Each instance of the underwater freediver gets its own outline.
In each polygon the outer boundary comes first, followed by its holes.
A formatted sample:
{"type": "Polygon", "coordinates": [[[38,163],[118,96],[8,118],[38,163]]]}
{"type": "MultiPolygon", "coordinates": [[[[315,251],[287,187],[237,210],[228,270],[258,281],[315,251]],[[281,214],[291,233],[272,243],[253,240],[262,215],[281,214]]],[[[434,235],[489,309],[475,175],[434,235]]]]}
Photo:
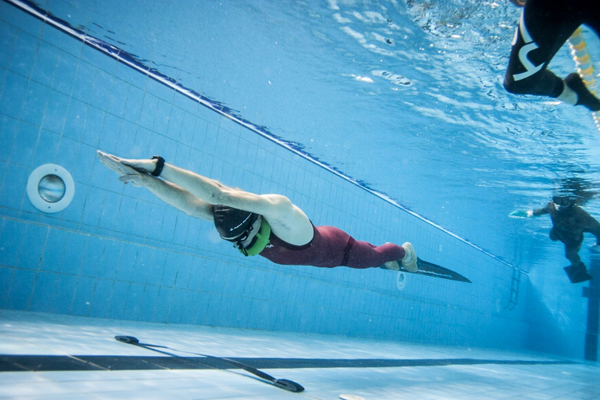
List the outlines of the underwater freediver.
{"type": "Polygon", "coordinates": [[[540,209],[521,211],[513,211],[510,215],[514,217],[531,217],[549,214],[551,218],[553,225],[549,235],[552,241],[560,241],[564,244],[565,252],[565,256],[572,264],[564,268],[571,282],[576,283],[587,281],[592,279],[592,275],[589,274],[585,265],[581,260],[579,252],[584,239],[584,233],[592,233],[596,238],[596,244],[593,249],[600,252],[600,223],[589,214],[576,204],[575,200],[568,196],[554,196],[552,200],[544,207],[540,209]]]}
{"type": "Polygon", "coordinates": [[[137,160],[124,159],[98,151],[97,155],[103,164],[121,176],[119,180],[125,184],[130,182],[137,187],[144,187],[163,201],[191,216],[213,221],[222,239],[232,242],[239,251],[246,256],[260,255],[277,264],[290,265],[306,265],[329,268],[340,266],[358,269],[374,268],[384,265],[388,269],[400,271],[399,261],[406,271],[418,272],[417,257],[412,245],[407,242],[400,246],[390,243],[379,246],[356,240],[340,229],[330,226],[314,226],[304,212],[283,195],[273,194],[259,195],[223,185],[217,181],[167,163],[162,157],[155,156],[151,159],[137,160]]]}
{"type": "Polygon", "coordinates": [[[524,7],[513,41],[511,54],[504,82],[506,90],[515,94],[526,94],[552,97],[573,105],[582,105],[593,111],[600,111],[600,100],[589,91],[578,73],[574,72],[570,74],[563,80],[547,69],[549,63],[563,45],[580,25],[587,25],[600,35],[600,0],[510,0],[513,4],[524,7]]]}

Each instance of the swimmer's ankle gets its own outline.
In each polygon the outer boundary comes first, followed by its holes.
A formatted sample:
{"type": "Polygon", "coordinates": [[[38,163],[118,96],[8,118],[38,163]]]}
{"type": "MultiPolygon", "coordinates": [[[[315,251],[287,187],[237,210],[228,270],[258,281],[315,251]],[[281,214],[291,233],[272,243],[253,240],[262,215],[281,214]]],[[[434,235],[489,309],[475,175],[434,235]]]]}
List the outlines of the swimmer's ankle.
{"type": "MultiPolygon", "coordinates": [[[[577,99],[575,105],[582,105],[590,110],[595,112],[600,111],[600,100],[593,95],[586,86],[581,78],[578,73],[571,73],[564,79],[565,87],[566,89],[567,85],[572,91],[576,93],[577,99]]],[[[565,93],[564,89],[561,96],[565,93]]],[[[560,96],[558,98],[562,100],[560,96]]]]}
{"type": "Polygon", "coordinates": [[[563,85],[564,87],[562,92],[558,97],[558,99],[564,102],[572,105],[576,105],[578,100],[578,96],[576,92],[573,90],[563,81],[563,85]]]}

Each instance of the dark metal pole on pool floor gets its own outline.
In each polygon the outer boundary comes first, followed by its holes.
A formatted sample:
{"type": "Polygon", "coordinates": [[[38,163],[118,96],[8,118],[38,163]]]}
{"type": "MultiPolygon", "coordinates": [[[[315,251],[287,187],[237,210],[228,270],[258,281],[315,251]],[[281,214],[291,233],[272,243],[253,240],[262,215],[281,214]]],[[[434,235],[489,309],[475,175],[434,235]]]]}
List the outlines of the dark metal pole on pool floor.
{"type": "Polygon", "coordinates": [[[598,342],[600,311],[600,255],[593,254],[590,260],[590,265],[589,272],[595,278],[589,281],[589,287],[583,287],[583,296],[588,299],[588,306],[587,325],[585,342],[584,359],[591,361],[598,361],[598,342]]]}

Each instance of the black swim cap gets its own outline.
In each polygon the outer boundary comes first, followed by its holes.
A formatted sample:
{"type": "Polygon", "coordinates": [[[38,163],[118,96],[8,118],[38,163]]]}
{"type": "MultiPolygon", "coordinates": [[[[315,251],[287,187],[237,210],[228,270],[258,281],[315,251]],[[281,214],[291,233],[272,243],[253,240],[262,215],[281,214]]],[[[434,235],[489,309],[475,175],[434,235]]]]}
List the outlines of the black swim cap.
{"type": "Polygon", "coordinates": [[[554,195],[556,196],[553,196],[552,200],[557,206],[568,208],[574,206],[576,202],[575,199],[572,198],[568,196],[554,195]]]}
{"type": "Polygon", "coordinates": [[[251,230],[254,223],[258,218],[258,214],[253,213],[221,205],[215,205],[213,208],[214,223],[217,230],[222,238],[229,241],[235,242],[251,230]]]}

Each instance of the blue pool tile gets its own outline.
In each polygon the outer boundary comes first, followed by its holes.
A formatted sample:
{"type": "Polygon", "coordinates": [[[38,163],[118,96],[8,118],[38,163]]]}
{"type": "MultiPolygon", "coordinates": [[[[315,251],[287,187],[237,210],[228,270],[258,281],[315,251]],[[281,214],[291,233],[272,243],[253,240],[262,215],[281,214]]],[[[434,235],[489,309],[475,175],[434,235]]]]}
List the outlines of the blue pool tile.
{"type": "Polygon", "coordinates": [[[146,92],[143,99],[142,109],[139,120],[139,124],[144,127],[148,129],[154,129],[154,123],[156,115],[156,109],[158,105],[158,98],[150,93],[146,92]]]}
{"type": "Polygon", "coordinates": [[[210,294],[202,292],[195,292],[195,296],[191,302],[195,307],[193,323],[195,324],[204,325],[206,322],[210,300],[210,294]]]}
{"type": "Polygon", "coordinates": [[[17,29],[3,21],[0,21],[0,67],[5,68],[7,67],[18,33],[17,29]]]}
{"type": "Polygon", "coordinates": [[[22,11],[15,7],[6,7],[2,12],[2,18],[9,23],[14,26],[35,36],[39,36],[42,31],[43,22],[29,14],[22,11]]]}
{"type": "Polygon", "coordinates": [[[205,324],[211,326],[219,326],[222,320],[224,313],[222,302],[222,296],[218,294],[210,294],[208,302],[208,306],[206,310],[205,319],[205,324]]]}
{"type": "Polygon", "coordinates": [[[70,171],[71,171],[78,167],[77,164],[77,157],[79,145],[79,142],[73,140],[65,137],[63,137],[60,142],[56,157],[56,163],[61,166],[70,171]]]}
{"type": "Polygon", "coordinates": [[[114,279],[116,275],[116,270],[120,256],[123,244],[120,242],[112,240],[105,240],[105,246],[104,251],[98,272],[98,276],[102,278],[114,279]]]}
{"type": "Polygon", "coordinates": [[[80,224],[83,213],[83,208],[85,205],[85,195],[89,186],[75,183],[75,195],[72,200],[70,205],[63,211],[58,214],[62,215],[63,222],[65,223],[64,227],[70,226],[74,223],[77,227],[76,230],[81,228],[80,224]]]}
{"type": "Polygon", "coordinates": [[[135,211],[137,203],[135,199],[127,196],[123,196],[121,200],[120,205],[118,212],[116,230],[120,232],[129,233],[132,231],[132,227],[134,222],[135,211]]]}
{"type": "Polygon", "coordinates": [[[167,137],[173,140],[179,141],[180,139],[182,129],[183,125],[184,111],[176,107],[172,107],[171,115],[169,121],[167,132],[167,137]]]}
{"type": "Polygon", "coordinates": [[[164,84],[153,79],[148,79],[146,86],[146,91],[151,94],[162,100],[166,101],[168,103],[173,103],[174,93],[175,93],[174,89],[164,84]]]}
{"type": "Polygon", "coordinates": [[[112,230],[116,227],[116,220],[121,197],[120,195],[109,191],[107,191],[105,195],[99,222],[98,225],[101,228],[112,230]]]}
{"type": "Polygon", "coordinates": [[[128,320],[138,320],[140,315],[142,306],[142,302],[144,298],[145,285],[137,283],[131,283],[129,289],[127,296],[125,310],[124,309],[123,319],[128,320]]]}
{"type": "Polygon", "coordinates": [[[142,298],[140,302],[140,311],[138,317],[139,321],[152,321],[153,316],[159,292],[160,287],[153,285],[145,285],[144,292],[142,298]]]}
{"type": "Polygon", "coordinates": [[[169,138],[165,138],[161,152],[161,155],[167,160],[176,160],[177,150],[178,143],[174,140],[169,138]]]}
{"type": "Polygon", "coordinates": [[[110,93],[107,106],[106,111],[118,117],[122,117],[125,111],[125,107],[128,95],[129,85],[125,82],[120,79],[114,78],[110,89],[110,93]]]}
{"type": "Polygon", "coordinates": [[[168,252],[164,270],[163,275],[161,281],[161,286],[174,287],[175,283],[178,273],[181,256],[179,253],[172,252],[168,252]]]}
{"type": "MultiPolygon", "coordinates": [[[[242,291],[240,292],[236,292],[236,285],[238,284],[238,280],[244,278],[247,272],[246,269],[234,264],[229,264],[228,266],[226,275],[223,278],[224,283],[223,288],[223,294],[228,296],[239,295],[243,292],[243,286],[241,287],[242,291]]],[[[245,279],[242,281],[245,282],[245,279]]]]}
{"type": "Polygon", "coordinates": [[[104,318],[108,317],[108,308],[112,294],[113,280],[99,279],[95,283],[93,298],[90,309],[90,313],[89,316],[92,317],[104,318]]]}
{"type": "Polygon", "coordinates": [[[87,235],[71,232],[69,235],[65,250],[65,254],[61,272],[68,274],[78,274],[80,270],[87,243],[88,237],[87,235]]]}
{"type": "Polygon", "coordinates": [[[87,244],[83,258],[80,273],[82,276],[86,276],[94,278],[98,276],[98,273],[100,268],[105,246],[105,240],[101,238],[94,236],[90,236],[88,239],[87,244]]]}
{"type": "Polygon", "coordinates": [[[132,281],[139,283],[147,283],[147,277],[153,261],[153,257],[154,249],[144,246],[138,246],[137,256],[133,268],[133,274],[132,281]]]}
{"type": "Polygon", "coordinates": [[[231,119],[227,117],[223,116],[220,121],[220,128],[225,130],[235,135],[235,136],[239,136],[240,130],[241,132],[241,127],[238,123],[231,119]]]}
{"type": "Polygon", "coordinates": [[[186,254],[182,254],[180,258],[179,263],[177,275],[174,286],[178,288],[182,288],[186,289],[188,288],[194,257],[186,254]]]}
{"type": "Polygon", "coordinates": [[[18,74],[24,77],[29,78],[32,72],[37,50],[39,39],[23,31],[19,31],[15,44],[11,58],[9,62],[9,70],[18,74]]]}
{"type": "Polygon", "coordinates": [[[151,322],[167,322],[173,289],[168,287],[161,286],[157,295],[156,304],[151,322]]]}
{"type": "Polygon", "coordinates": [[[188,289],[193,291],[197,291],[200,289],[203,278],[203,269],[205,260],[200,257],[193,257],[188,281],[188,289]]]}
{"type": "Polygon", "coordinates": [[[121,120],[118,142],[115,151],[118,155],[128,156],[131,152],[132,147],[134,146],[137,128],[137,124],[131,122],[126,120],[121,120]]]}
{"type": "Polygon", "coordinates": [[[181,289],[173,289],[171,300],[171,306],[167,318],[167,323],[181,323],[184,308],[187,306],[185,302],[186,300],[186,294],[187,290],[181,289]]]}
{"type": "Polygon", "coordinates": [[[190,247],[194,249],[197,247],[199,240],[201,240],[202,224],[206,224],[207,222],[198,218],[190,218],[187,233],[185,240],[185,246],[190,247]]]}
{"type": "Polygon", "coordinates": [[[162,239],[161,234],[163,218],[166,206],[159,204],[152,204],[150,207],[150,212],[147,226],[146,231],[146,237],[150,239],[157,240],[162,239]]]}
{"type": "Polygon", "coordinates": [[[63,136],[76,140],[81,140],[82,135],[85,125],[89,105],[71,97],[63,130],[63,136]]]}
{"type": "Polygon", "coordinates": [[[133,123],[137,123],[140,116],[141,108],[143,102],[144,96],[144,92],[140,89],[134,86],[129,87],[128,95],[123,115],[123,118],[133,123]]]}
{"type": "Polygon", "coordinates": [[[155,132],[152,132],[151,139],[149,139],[149,143],[150,145],[148,149],[149,153],[150,154],[157,155],[161,155],[165,153],[163,152],[167,138],[155,132]]]}
{"type": "Polygon", "coordinates": [[[23,103],[21,114],[21,119],[26,122],[38,126],[41,124],[49,98],[50,92],[50,88],[48,87],[32,81],[27,89],[25,100],[23,103]]]}
{"type": "Polygon", "coordinates": [[[199,103],[195,100],[190,99],[189,97],[181,93],[176,91],[174,94],[173,103],[176,106],[190,113],[194,116],[197,116],[198,113],[199,103]]]}
{"type": "Polygon", "coordinates": [[[0,191],[0,206],[15,210],[20,210],[24,195],[26,196],[25,191],[22,189],[27,187],[27,180],[31,171],[31,169],[12,164],[9,163],[6,169],[6,177],[0,191]]]}
{"type": "Polygon", "coordinates": [[[50,312],[54,296],[59,280],[59,274],[55,273],[40,271],[37,275],[29,309],[29,311],[44,312],[50,312]]]}
{"type": "Polygon", "coordinates": [[[71,275],[65,275],[63,274],[59,276],[59,280],[52,303],[51,312],[61,314],[67,314],[70,312],[75,292],[77,281],[77,276],[71,275]]]}
{"type": "Polygon", "coordinates": [[[36,145],[40,131],[39,127],[22,121],[17,128],[17,134],[14,141],[10,157],[12,162],[25,166],[34,167],[34,154],[36,145]]]}
{"type": "Polygon", "coordinates": [[[76,159],[77,168],[70,171],[75,182],[85,184],[90,184],[91,174],[96,157],[96,148],[82,143],[79,147],[76,159]]]}
{"type": "Polygon", "coordinates": [[[65,231],[51,228],[48,233],[40,267],[40,270],[46,271],[59,272],[61,271],[62,266],[65,255],[65,250],[68,239],[69,233],[65,231]]]}
{"type": "Polygon", "coordinates": [[[135,273],[135,263],[137,255],[138,246],[124,242],[117,270],[116,278],[117,280],[130,282],[134,280],[133,278],[135,273]]]}
{"type": "Polygon", "coordinates": [[[182,212],[178,212],[177,215],[176,225],[174,231],[173,242],[180,245],[185,245],[187,236],[189,222],[190,218],[182,212]]]}
{"type": "Polygon", "coordinates": [[[17,74],[8,71],[0,100],[0,113],[13,118],[19,118],[20,116],[24,100],[28,92],[29,83],[27,79],[17,74]]]}
{"type": "Polygon", "coordinates": [[[170,243],[173,239],[173,236],[175,232],[175,225],[177,222],[177,215],[178,211],[171,207],[165,208],[162,222],[162,226],[160,232],[160,237],[164,240],[170,243]]]}
{"type": "Polygon", "coordinates": [[[35,280],[35,271],[15,269],[13,276],[11,285],[6,304],[6,309],[27,310],[29,303],[35,280]]]}
{"type": "Polygon", "coordinates": [[[24,269],[36,269],[39,267],[49,231],[49,228],[45,226],[41,226],[33,224],[27,224],[27,229],[19,251],[17,266],[24,269]]]}
{"type": "Polygon", "coordinates": [[[127,302],[127,298],[129,290],[130,284],[131,283],[127,282],[115,281],[113,287],[110,303],[109,305],[107,317],[111,319],[123,319],[127,302]]]}
{"type": "Polygon", "coordinates": [[[87,111],[84,129],[83,129],[81,137],[81,141],[91,146],[97,147],[100,141],[101,133],[102,132],[106,114],[105,112],[93,106],[90,106],[87,111]]]}
{"type": "Polygon", "coordinates": [[[62,132],[66,117],[69,104],[69,97],[66,95],[56,91],[52,91],[49,96],[48,104],[44,116],[42,124],[42,128],[58,133],[62,132]]]}
{"type": "MultiPolygon", "coordinates": [[[[102,207],[105,195],[105,191],[96,187],[90,186],[85,194],[85,203],[81,222],[90,226],[96,226],[99,222],[102,211],[102,207]]],[[[82,196],[84,195],[82,192],[82,196]]]]}
{"type": "Polygon", "coordinates": [[[160,249],[156,249],[153,253],[153,257],[151,263],[148,267],[147,272],[147,283],[154,285],[160,285],[162,281],[167,259],[167,252],[160,249]]]}
{"type": "Polygon", "coordinates": [[[77,283],[73,299],[71,314],[81,316],[88,316],[90,312],[91,304],[93,297],[96,280],[92,278],[84,277],[78,277],[77,283]]]}
{"type": "MultiPolygon", "coordinates": [[[[104,123],[100,132],[100,138],[98,146],[100,150],[111,153],[111,154],[115,153],[116,147],[118,142],[121,123],[121,119],[111,114],[106,114],[104,119],[104,123]]],[[[102,167],[105,169],[107,167],[102,167]]]]}
{"type": "Polygon", "coordinates": [[[60,140],[60,136],[57,134],[47,130],[42,129],[39,135],[39,139],[35,151],[34,158],[36,165],[42,165],[48,163],[54,163],[60,140]]]}
{"type": "Polygon", "coordinates": [[[218,113],[207,107],[203,105],[200,105],[198,109],[198,117],[202,119],[215,126],[218,126],[221,115],[218,113]]]}
{"type": "MultiPolygon", "coordinates": [[[[135,136],[135,140],[130,151],[130,158],[150,158],[150,155],[154,155],[150,150],[151,143],[150,142],[150,138],[153,136],[150,131],[142,127],[139,127],[135,136]]],[[[149,194],[149,192],[145,191],[140,191],[143,193],[149,194]]]]}
{"type": "Polygon", "coordinates": [[[184,112],[183,119],[181,123],[181,126],[178,139],[180,143],[187,147],[189,149],[194,142],[194,135],[196,131],[196,122],[197,118],[188,112],[184,112]]]}
{"type": "Polygon", "coordinates": [[[214,282],[217,277],[217,272],[215,268],[215,260],[206,260],[204,265],[202,269],[203,273],[201,284],[199,290],[206,292],[214,292],[215,288],[214,282]]]}
{"type": "MultiPolygon", "coordinates": [[[[180,323],[185,324],[193,324],[195,316],[195,308],[196,292],[190,291],[185,291],[185,296],[182,304],[177,305],[181,312],[180,319],[180,323]]],[[[170,311],[173,312],[173,306],[170,311]]]]}
{"type": "Polygon", "coordinates": [[[208,123],[200,118],[196,118],[194,128],[192,135],[190,144],[192,148],[192,154],[196,151],[204,149],[204,145],[206,134],[208,127],[208,123]]]}
{"type": "Polygon", "coordinates": [[[95,66],[99,68],[100,71],[113,75],[115,72],[117,61],[113,58],[109,56],[103,51],[101,51],[91,46],[83,46],[81,53],[81,60],[95,66]]]}
{"type": "Polygon", "coordinates": [[[58,62],[59,53],[57,48],[45,42],[40,42],[31,78],[34,81],[49,87],[51,86],[55,75],[58,62]]]}
{"type": "Polygon", "coordinates": [[[130,229],[131,233],[141,237],[145,237],[149,219],[151,219],[150,214],[152,208],[151,204],[141,200],[138,200],[136,205],[134,217],[133,224],[130,229]]]}
{"type": "Polygon", "coordinates": [[[2,143],[2,146],[0,146],[0,160],[8,160],[10,155],[17,130],[19,125],[18,120],[4,115],[0,114],[0,143],[2,143]]]}
{"type": "Polygon", "coordinates": [[[95,80],[95,76],[97,72],[97,68],[85,62],[80,62],[77,70],[77,74],[75,78],[73,87],[72,96],[86,104],[90,104],[91,93],[93,89],[93,83],[95,80]]]}
{"type": "Polygon", "coordinates": [[[167,136],[169,123],[171,112],[172,105],[163,100],[159,99],[157,105],[153,130],[158,133],[162,135],[167,136]]]}
{"type": "Polygon", "coordinates": [[[90,99],[90,104],[97,108],[101,110],[106,110],[108,103],[110,95],[110,89],[112,85],[112,76],[106,72],[100,70],[96,73],[95,80],[90,99]]]}
{"type": "Polygon", "coordinates": [[[190,169],[189,164],[191,149],[188,145],[180,144],[182,143],[177,143],[177,147],[176,154],[174,159],[177,160],[177,164],[182,168],[186,169],[190,169]]]}
{"type": "Polygon", "coordinates": [[[27,224],[22,223],[6,219],[2,219],[3,222],[1,226],[0,237],[0,265],[7,266],[16,266],[18,254],[24,239],[26,236],[27,224]]]}
{"type": "Polygon", "coordinates": [[[147,75],[143,74],[132,68],[126,65],[121,63],[117,63],[115,73],[116,77],[134,86],[139,89],[143,89],[146,87],[146,83],[148,79],[147,75]]]}
{"type": "Polygon", "coordinates": [[[79,56],[83,47],[83,42],[80,40],[72,37],[46,24],[42,36],[42,40],[60,49],[70,55],[75,56],[79,56]]]}
{"type": "Polygon", "coordinates": [[[52,89],[70,96],[74,86],[75,79],[77,75],[78,65],[78,59],[67,53],[61,52],[57,64],[57,70],[52,83],[52,89]]]}
{"type": "Polygon", "coordinates": [[[13,268],[4,267],[0,267],[0,308],[5,309],[10,289],[12,282],[14,272],[13,268]]]}

